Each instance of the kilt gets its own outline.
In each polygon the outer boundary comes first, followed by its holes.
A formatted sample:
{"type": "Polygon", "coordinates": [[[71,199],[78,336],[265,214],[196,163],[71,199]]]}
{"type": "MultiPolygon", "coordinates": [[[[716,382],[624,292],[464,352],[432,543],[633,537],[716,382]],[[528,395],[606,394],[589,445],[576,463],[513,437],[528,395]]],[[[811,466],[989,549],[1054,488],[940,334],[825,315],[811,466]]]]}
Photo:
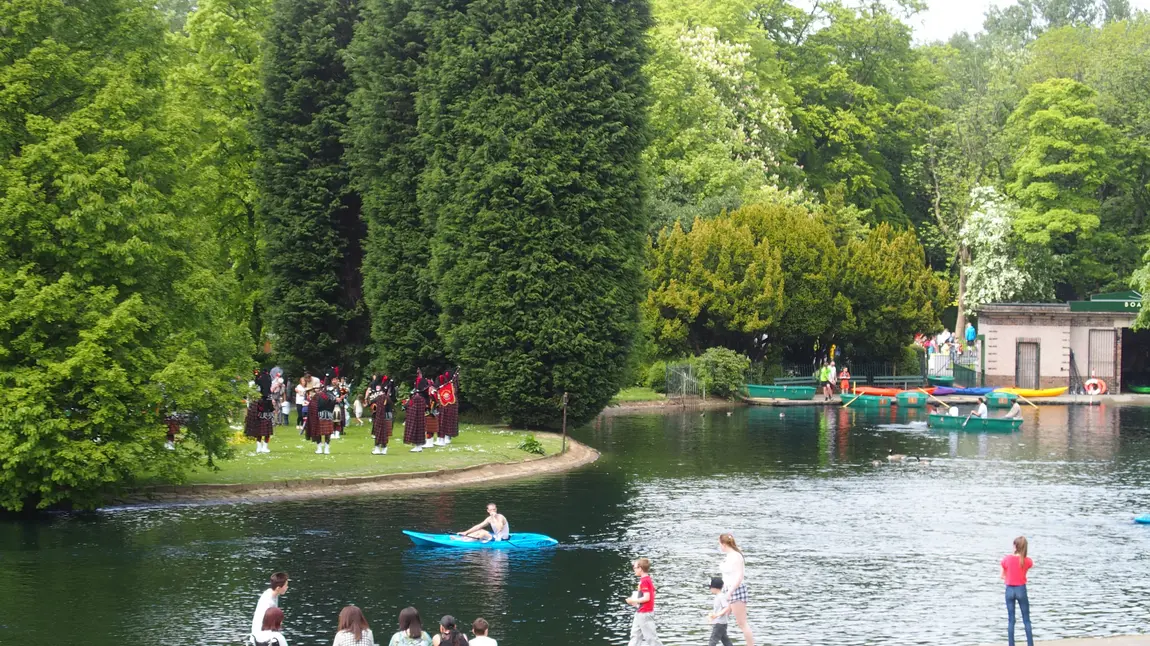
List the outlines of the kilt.
{"type": "Polygon", "coordinates": [[[322,438],[329,437],[335,430],[333,419],[322,412],[321,415],[316,421],[316,429],[314,433],[314,438],[317,442],[322,438]]]}
{"type": "Polygon", "coordinates": [[[167,427],[167,441],[174,441],[180,427],[180,421],[178,417],[170,416],[164,419],[167,427]]]}
{"type": "Polygon", "coordinates": [[[381,406],[379,411],[372,416],[372,434],[377,445],[386,445],[392,434],[393,426],[393,422],[383,410],[381,406]]]}
{"type": "Polygon", "coordinates": [[[457,437],[459,433],[458,418],[458,408],[457,404],[452,404],[441,409],[440,422],[440,427],[444,436],[449,437],[457,437]]]}
{"type": "Polygon", "coordinates": [[[249,437],[260,437],[262,434],[262,428],[259,411],[259,400],[254,400],[249,403],[245,416],[244,425],[245,435],[249,437]]]}
{"type": "Polygon", "coordinates": [[[307,402],[307,409],[308,413],[306,417],[305,426],[305,437],[309,440],[314,440],[316,436],[316,432],[318,417],[317,402],[314,397],[307,402]]]}
{"type": "Polygon", "coordinates": [[[416,445],[422,445],[425,440],[425,421],[426,403],[421,396],[414,396],[410,399],[407,409],[404,425],[404,436],[403,440],[405,444],[416,445]]]}
{"type": "Polygon", "coordinates": [[[425,424],[426,430],[426,437],[433,437],[438,433],[440,433],[439,417],[432,415],[427,415],[425,424]]]}
{"type": "Polygon", "coordinates": [[[268,437],[274,434],[274,413],[270,408],[265,412],[260,413],[259,422],[259,432],[261,436],[268,437]]]}

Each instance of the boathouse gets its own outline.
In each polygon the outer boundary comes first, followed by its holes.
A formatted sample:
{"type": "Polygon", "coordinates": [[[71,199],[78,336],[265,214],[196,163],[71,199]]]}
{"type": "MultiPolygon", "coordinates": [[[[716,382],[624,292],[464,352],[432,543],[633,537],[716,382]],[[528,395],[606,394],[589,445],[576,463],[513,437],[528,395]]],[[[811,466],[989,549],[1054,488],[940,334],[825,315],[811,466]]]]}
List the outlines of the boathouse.
{"type": "Polygon", "coordinates": [[[1111,393],[1122,392],[1124,382],[1133,385],[1150,385],[1150,333],[1130,329],[1142,307],[1142,295],[1133,290],[1093,295],[1090,300],[1062,303],[998,303],[983,305],[978,311],[978,325],[984,348],[981,354],[985,386],[1030,388],[1075,387],[1091,377],[1105,380],[1111,393]]]}

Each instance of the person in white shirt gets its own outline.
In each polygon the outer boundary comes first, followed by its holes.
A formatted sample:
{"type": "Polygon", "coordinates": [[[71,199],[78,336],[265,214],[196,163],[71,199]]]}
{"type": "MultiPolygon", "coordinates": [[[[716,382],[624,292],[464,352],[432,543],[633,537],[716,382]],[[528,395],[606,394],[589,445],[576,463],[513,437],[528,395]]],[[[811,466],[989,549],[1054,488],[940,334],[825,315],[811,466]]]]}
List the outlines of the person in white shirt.
{"type": "Polygon", "coordinates": [[[469,642],[470,646],[497,646],[497,640],[493,639],[488,636],[489,624],[483,617],[474,619],[472,626],[474,637],[469,642]]]}
{"type": "Polygon", "coordinates": [[[960,412],[958,407],[953,405],[949,407],[947,414],[952,417],[956,417],[960,416],[960,412]]]}
{"type": "Polygon", "coordinates": [[[260,597],[253,615],[251,633],[254,634],[263,630],[264,618],[266,612],[269,608],[278,607],[278,597],[288,590],[289,578],[287,572],[277,572],[270,576],[269,588],[262,593],[260,597]]]}
{"type": "Polygon", "coordinates": [[[1022,410],[1017,400],[1012,402],[1011,410],[1004,416],[1007,418],[1022,418],[1022,410]]]}
{"type": "Polygon", "coordinates": [[[252,632],[248,642],[254,646],[288,646],[287,641],[282,632],[283,611],[276,607],[269,607],[264,615],[261,630],[252,632]]]}
{"type": "Polygon", "coordinates": [[[975,414],[978,418],[985,419],[988,417],[988,410],[985,397],[979,397],[978,402],[978,406],[975,414]]]}

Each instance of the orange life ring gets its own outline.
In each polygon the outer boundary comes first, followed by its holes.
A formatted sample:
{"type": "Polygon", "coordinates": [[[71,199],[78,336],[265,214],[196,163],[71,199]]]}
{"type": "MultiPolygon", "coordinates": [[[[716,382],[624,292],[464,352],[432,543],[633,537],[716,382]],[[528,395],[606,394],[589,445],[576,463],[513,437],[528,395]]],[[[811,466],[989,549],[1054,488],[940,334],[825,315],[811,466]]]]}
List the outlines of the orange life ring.
{"type": "Polygon", "coordinates": [[[1106,383],[1102,380],[1095,378],[1091,378],[1084,383],[1084,388],[1088,395],[1098,395],[1105,394],[1108,389],[1106,383]]]}

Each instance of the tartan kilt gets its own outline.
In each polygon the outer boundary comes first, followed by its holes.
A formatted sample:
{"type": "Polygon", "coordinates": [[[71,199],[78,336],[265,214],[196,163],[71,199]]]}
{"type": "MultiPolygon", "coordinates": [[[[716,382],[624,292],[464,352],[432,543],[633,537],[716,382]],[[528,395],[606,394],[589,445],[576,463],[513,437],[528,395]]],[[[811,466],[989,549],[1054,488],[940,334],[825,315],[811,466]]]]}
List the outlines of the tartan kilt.
{"type": "MultiPolygon", "coordinates": [[[[260,417],[259,424],[259,429],[262,436],[270,436],[274,434],[274,419],[267,417],[260,417]]],[[[271,415],[271,413],[266,413],[263,415],[271,415]]]]}
{"type": "Polygon", "coordinates": [[[334,431],[334,423],[332,419],[325,419],[321,418],[316,420],[316,428],[314,436],[314,439],[318,439],[324,437],[329,437],[334,431]]]}
{"type": "Polygon", "coordinates": [[[372,434],[376,444],[387,444],[393,432],[393,420],[386,415],[380,406],[381,410],[372,415],[372,434]]]}
{"type": "Polygon", "coordinates": [[[316,408],[317,401],[313,398],[308,401],[307,405],[308,411],[306,416],[305,429],[305,437],[309,440],[315,440],[316,434],[318,412],[316,408]]]}
{"type": "MultiPolygon", "coordinates": [[[[440,418],[433,415],[427,415],[425,423],[426,431],[426,437],[432,437],[440,433],[440,418]]],[[[439,437],[442,437],[441,433],[439,437]]]]}
{"type": "Polygon", "coordinates": [[[457,437],[459,434],[458,408],[457,404],[452,404],[441,409],[440,424],[442,430],[446,437],[457,437]]]}
{"type": "Polygon", "coordinates": [[[418,445],[422,445],[425,440],[425,419],[426,403],[418,396],[412,398],[408,406],[407,412],[404,424],[404,436],[403,440],[405,444],[418,445]]]}
{"type": "Polygon", "coordinates": [[[254,400],[249,403],[245,416],[244,425],[245,435],[249,437],[258,437],[262,435],[261,421],[259,415],[259,405],[258,400],[254,400]]]}

